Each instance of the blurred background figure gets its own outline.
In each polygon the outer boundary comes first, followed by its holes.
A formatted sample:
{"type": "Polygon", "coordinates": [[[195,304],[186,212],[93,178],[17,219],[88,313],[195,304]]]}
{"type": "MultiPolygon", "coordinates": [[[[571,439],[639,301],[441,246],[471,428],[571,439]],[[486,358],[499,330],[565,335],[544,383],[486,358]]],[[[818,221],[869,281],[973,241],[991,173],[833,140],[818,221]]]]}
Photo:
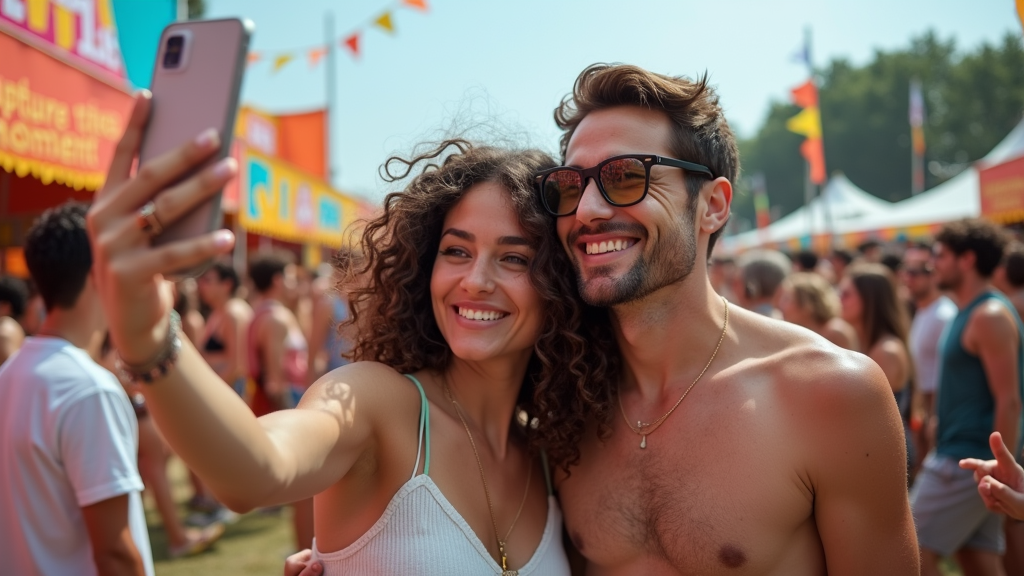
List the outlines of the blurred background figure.
{"type": "Polygon", "coordinates": [[[875,240],[867,240],[859,245],[857,249],[858,255],[857,259],[870,263],[881,263],[883,252],[883,247],[881,243],[875,240]]]}
{"type": "Polygon", "coordinates": [[[792,258],[793,270],[796,272],[816,272],[819,261],[819,257],[813,251],[807,250],[803,250],[794,254],[792,258]]]}
{"type": "Polygon", "coordinates": [[[198,347],[205,328],[205,320],[200,310],[200,304],[197,292],[197,284],[194,279],[190,278],[174,283],[174,296],[175,300],[174,309],[180,315],[182,324],[182,331],[193,345],[198,347]]]}
{"type": "Polygon", "coordinates": [[[29,295],[26,283],[20,279],[12,276],[1,276],[0,281],[0,364],[4,363],[12,354],[20,348],[26,335],[23,325],[27,309],[29,295]]]}
{"type": "Polygon", "coordinates": [[[895,250],[885,250],[879,260],[880,263],[889,269],[892,274],[898,275],[903,263],[903,257],[901,253],[895,250]]]}
{"type": "Polygon", "coordinates": [[[350,362],[343,355],[351,351],[354,340],[353,327],[341,325],[350,317],[348,291],[340,271],[350,269],[358,255],[345,247],[335,254],[335,265],[323,264],[319,274],[312,287],[313,309],[311,331],[309,338],[311,363],[309,382],[313,382],[321,376],[350,362]]]}
{"type": "Polygon", "coordinates": [[[717,294],[724,297],[731,302],[736,303],[737,301],[733,286],[738,271],[735,259],[727,256],[712,256],[709,268],[709,279],[713,288],[717,294]]]}
{"type": "Polygon", "coordinates": [[[837,249],[830,254],[829,259],[834,275],[833,284],[837,286],[844,276],[846,268],[853,262],[854,258],[853,254],[847,250],[837,249]]]}
{"type": "Polygon", "coordinates": [[[946,326],[957,314],[957,306],[948,298],[940,293],[933,276],[931,245],[916,243],[910,245],[905,252],[899,277],[913,307],[914,313],[909,335],[909,349],[914,366],[915,382],[915,396],[913,400],[912,426],[918,450],[915,470],[920,465],[934,443],[934,431],[935,395],[938,381],[939,361],[939,340],[946,326]]]}
{"type": "Polygon", "coordinates": [[[197,280],[198,298],[208,310],[204,331],[198,346],[204,358],[214,371],[226,382],[232,383],[232,388],[245,400],[248,375],[246,339],[253,313],[248,303],[236,296],[240,283],[239,275],[228,261],[218,261],[197,280]]]}
{"type": "Polygon", "coordinates": [[[838,346],[852,350],[858,350],[857,333],[851,325],[841,318],[841,304],[833,287],[822,277],[815,273],[798,272],[789,276],[782,282],[778,295],[777,306],[785,320],[812,330],[838,346]]]}
{"type": "Polygon", "coordinates": [[[111,345],[108,334],[101,348],[98,363],[109,371],[118,379],[130,399],[138,424],[138,469],[144,485],[152,500],[160,517],[167,540],[167,553],[169,558],[174,559],[196,555],[207,550],[223,535],[225,528],[223,523],[213,522],[201,529],[186,527],[179,516],[177,506],[173,499],[167,465],[172,453],[146,409],[144,397],[133,384],[118,376],[119,372],[116,367],[116,352],[111,345]]]}
{"type": "Polygon", "coordinates": [[[790,261],[783,253],[773,250],[753,250],[745,253],[737,260],[738,272],[733,283],[733,290],[737,298],[736,303],[745,308],[771,318],[782,319],[782,314],[775,306],[776,294],[782,282],[791,271],[792,265],[790,261]]]}
{"type": "Polygon", "coordinates": [[[1019,316],[1024,317],[1024,244],[1018,241],[1014,241],[1008,246],[1000,263],[993,275],[993,285],[1002,292],[1011,301],[1019,316]]]}
{"type": "Polygon", "coordinates": [[[856,330],[862,351],[878,364],[885,374],[895,397],[903,423],[907,449],[908,475],[916,456],[910,432],[910,412],[913,393],[913,366],[908,347],[909,319],[906,310],[897,297],[897,288],[895,280],[889,269],[880,264],[858,263],[848,269],[839,287],[843,319],[850,323],[856,330]]]}
{"type": "MultiPolygon", "coordinates": [[[[284,251],[269,251],[257,254],[249,261],[249,275],[254,289],[253,314],[247,339],[249,371],[256,387],[250,405],[257,417],[279,410],[294,407],[308,384],[309,352],[307,341],[295,315],[285,302],[294,301],[297,285],[297,267],[292,254],[284,251]]],[[[313,507],[311,498],[293,504],[293,519],[297,549],[311,548],[313,536],[313,507]]]]}

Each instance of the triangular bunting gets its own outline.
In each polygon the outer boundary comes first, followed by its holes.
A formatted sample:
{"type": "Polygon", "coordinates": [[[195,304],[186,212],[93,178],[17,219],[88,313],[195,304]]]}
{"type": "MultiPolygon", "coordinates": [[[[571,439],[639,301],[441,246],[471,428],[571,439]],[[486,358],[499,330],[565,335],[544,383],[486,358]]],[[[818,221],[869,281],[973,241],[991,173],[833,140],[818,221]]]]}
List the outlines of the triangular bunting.
{"type": "Polygon", "coordinates": [[[385,12],[374,21],[374,24],[379,27],[392,34],[394,33],[394,26],[392,21],[390,12],[385,12]]]}
{"type": "Polygon", "coordinates": [[[351,52],[354,57],[358,57],[360,54],[360,46],[359,39],[360,41],[359,32],[352,34],[343,41],[343,45],[351,52]]]}
{"type": "Polygon", "coordinates": [[[428,11],[428,8],[426,0],[403,0],[402,4],[408,7],[414,8],[425,12],[428,11]]]}
{"type": "Polygon", "coordinates": [[[247,56],[247,64],[252,65],[258,63],[262,58],[262,53],[256,52],[250,52],[247,56]]]}
{"type": "Polygon", "coordinates": [[[278,72],[292,60],[295,59],[293,55],[289,53],[279,55],[274,59],[272,71],[274,73],[278,72]]]}
{"type": "Polygon", "coordinates": [[[325,47],[318,47],[312,49],[308,52],[308,56],[310,67],[315,67],[324,56],[326,56],[328,49],[325,47]]]}

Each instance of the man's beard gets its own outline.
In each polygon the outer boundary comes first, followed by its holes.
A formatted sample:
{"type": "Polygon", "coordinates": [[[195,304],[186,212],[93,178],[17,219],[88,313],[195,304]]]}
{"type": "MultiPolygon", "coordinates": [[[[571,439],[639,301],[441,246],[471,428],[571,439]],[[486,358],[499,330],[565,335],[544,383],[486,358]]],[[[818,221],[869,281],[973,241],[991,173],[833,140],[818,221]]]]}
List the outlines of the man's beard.
{"type": "Polygon", "coordinates": [[[960,285],[962,281],[962,278],[960,274],[956,273],[948,277],[939,276],[936,282],[937,288],[942,291],[955,291],[960,285]]]}
{"type": "MultiPolygon", "coordinates": [[[[583,300],[593,306],[608,307],[640,300],[666,286],[682,281],[690,275],[695,266],[697,246],[696,237],[689,217],[671,235],[663,238],[651,247],[650,254],[641,253],[623,276],[617,279],[611,278],[612,266],[604,266],[591,269],[590,273],[591,283],[602,277],[611,281],[611,286],[589,289],[577,259],[573,256],[573,263],[576,267],[578,288],[583,300]]],[[[639,239],[646,237],[646,231],[638,225],[610,224],[606,226],[599,225],[596,229],[580,229],[574,236],[570,245],[575,244],[575,238],[584,233],[600,234],[615,231],[637,231],[639,239]]]]}

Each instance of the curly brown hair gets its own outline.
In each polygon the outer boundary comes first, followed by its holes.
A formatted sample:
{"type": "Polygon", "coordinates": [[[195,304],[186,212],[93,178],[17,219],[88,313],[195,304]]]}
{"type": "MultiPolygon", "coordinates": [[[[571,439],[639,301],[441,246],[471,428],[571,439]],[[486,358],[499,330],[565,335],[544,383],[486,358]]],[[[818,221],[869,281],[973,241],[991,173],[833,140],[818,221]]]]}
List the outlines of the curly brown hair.
{"type": "Polygon", "coordinates": [[[537,150],[509,150],[450,139],[411,159],[391,156],[381,168],[381,176],[390,183],[408,177],[419,164],[424,166],[402,191],[387,195],[380,215],[366,224],[360,240],[361,258],[349,261],[342,282],[349,282],[351,315],[348,323],[359,328],[350,359],[381,362],[403,373],[423,370],[445,371],[452,359],[452,352],[438,328],[431,303],[430,281],[446,215],[472,186],[486,182],[499,183],[507,193],[524,234],[537,253],[528,266],[529,279],[542,300],[544,324],[530,360],[518,403],[536,423],[521,428],[531,445],[544,449],[552,462],[567,469],[579,460],[578,446],[588,420],[595,417],[605,435],[612,396],[612,378],[618,371],[618,355],[606,311],[588,306],[579,298],[570,262],[554,231],[554,220],[541,209],[532,184],[534,172],[556,165],[552,158],[537,150]]]}

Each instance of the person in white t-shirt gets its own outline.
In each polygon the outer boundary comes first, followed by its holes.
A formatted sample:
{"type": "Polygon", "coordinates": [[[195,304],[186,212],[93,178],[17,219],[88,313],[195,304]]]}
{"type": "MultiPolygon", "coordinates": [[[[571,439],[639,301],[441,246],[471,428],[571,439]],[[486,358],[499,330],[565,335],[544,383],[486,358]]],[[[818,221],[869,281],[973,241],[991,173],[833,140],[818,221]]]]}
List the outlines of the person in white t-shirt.
{"type": "Polygon", "coordinates": [[[0,475],[5,486],[0,493],[0,568],[5,574],[58,576],[63,575],[153,575],[152,559],[140,493],[144,488],[137,469],[138,426],[127,395],[114,376],[91,358],[100,348],[107,327],[91,271],[92,259],[85,221],[86,205],[70,202],[45,213],[28,232],[24,252],[27,266],[46,304],[47,318],[38,334],[26,339],[22,347],[0,369],[0,475]]]}
{"type": "Polygon", "coordinates": [[[918,396],[914,404],[923,424],[916,433],[918,466],[931,447],[932,439],[929,430],[929,424],[934,414],[934,403],[939,373],[939,340],[946,326],[958,313],[957,306],[947,297],[941,294],[932,276],[932,253],[929,246],[922,244],[913,244],[905,251],[899,277],[907,290],[916,311],[913,319],[909,336],[909,348],[914,364],[918,396]]]}

